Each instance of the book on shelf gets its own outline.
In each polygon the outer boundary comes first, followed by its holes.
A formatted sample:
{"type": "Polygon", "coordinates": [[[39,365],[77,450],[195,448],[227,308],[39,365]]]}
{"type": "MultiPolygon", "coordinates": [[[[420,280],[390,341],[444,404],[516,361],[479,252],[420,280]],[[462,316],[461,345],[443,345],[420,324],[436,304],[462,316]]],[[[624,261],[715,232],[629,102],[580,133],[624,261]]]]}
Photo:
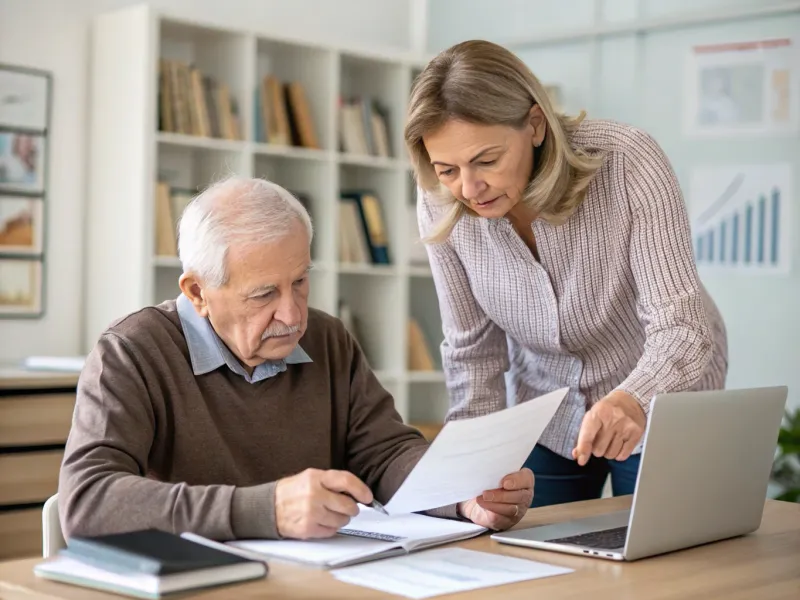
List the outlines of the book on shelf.
{"type": "Polygon", "coordinates": [[[345,190],[340,193],[339,215],[340,219],[339,234],[339,253],[340,261],[353,263],[386,265],[391,264],[391,257],[389,251],[386,223],[381,205],[377,195],[369,190],[345,190]]]}
{"type": "Polygon", "coordinates": [[[59,550],[56,556],[36,564],[33,569],[36,576],[69,584],[143,598],[160,598],[169,594],[261,578],[268,574],[267,561],[249,559],[236,552],[221,545],[214,548],[171,533],[154,529],[146,529],[121,533],[87,537],[71,536],[66,549],[59,550]]]}
{"type": "Polygon", "coordinates": [[[238,101],[228,85],[205,74],[196,66],[183,61],[160,58],[159,64],[158,109],[158,125],[160,131],[179,134],[235,140],[242,140],[241,119],[238,101]]]}
{"type": "Polygon", "coordinates": [[[338,230],[339,256],[339,261],[343,263],[349,263],[368,264],[372,262],[371,254],[357,204],[353,200],[342,198],[339,202],[339,226],[338,230]]]}
{"type": "Polygon", "coordinates": [[[339,105],[339,137],[340,149],[344,152],[349,153],[382,157],[392,157],[391,140],[389,134],[389,113],[385,106],[377,100],[367,97],[356,97],[350,99],[340,98],[339,105]]]}
{"type": "MultiPolygon", "coordinates": [[[[282,559],[321,568],[336,568],[405,554],[477,536],[488,530],[471,522],[437,518],[415,513],[411,513],[387,516],[369,507],[360,506],[360,513],[333,537],[315,540],[237,540],[224,543],[241,551],[243,556],[282,559]]],[[[189,534],[191,540],[197,537],[189,534]]]]}
{"type": "Polygon", "coordinates": [[[160,256],[177,256],[177,234],[180,217],[197,192],[193,190],[173,187],[166,181],[157,181],[155,196],[155,255],[160,256]]]}
{"type": "Polygon", "coordinates": [[[305,86],[299,81],[283,82],[273,75],[265,75],[256,90],[255,98],[257,110],[255,112],[255,139],[260,142],[277,145],[302,147],[314,149],[321,149],[316,129],[309,105],[305,86]]]}
{"type": "Polygon", "coordinates": [[[421,327],[416,319],[412,317],[408,319],[408,327],[407,368],[411,371],[434,371],[436,368],[433,357],[421,327]]]}

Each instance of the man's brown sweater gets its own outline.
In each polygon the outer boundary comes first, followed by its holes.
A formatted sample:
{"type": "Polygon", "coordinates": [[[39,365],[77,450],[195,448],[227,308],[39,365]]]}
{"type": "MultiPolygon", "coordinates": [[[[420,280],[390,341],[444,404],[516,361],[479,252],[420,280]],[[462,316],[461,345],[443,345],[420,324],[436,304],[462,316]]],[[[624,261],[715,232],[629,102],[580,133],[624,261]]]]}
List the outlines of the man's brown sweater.
{"type": "MultiPolygon", "coordinates": [[[[251,537],[278,538],[275,516],[275,481],[310,468],[349,470],[363,480],[382,503],[389,500],[429,445],[419,433],[402,422],[391,397],[377,381],[358,346],[338,319],[310,309],[307,331],[300,343],[313,362],[287,365],[286,371],[253,384],[224,366],[202,375],[195,375],[175,300],[145,308],[111,325],[89,355],[79,381],[76,407],[60,476],[59,507],[64,535],[89,535],[152,527],[178,533],[189,530],[217,540],[251,537]]],[[[454,506],[433,513],[456,518],[454,506]]]]}

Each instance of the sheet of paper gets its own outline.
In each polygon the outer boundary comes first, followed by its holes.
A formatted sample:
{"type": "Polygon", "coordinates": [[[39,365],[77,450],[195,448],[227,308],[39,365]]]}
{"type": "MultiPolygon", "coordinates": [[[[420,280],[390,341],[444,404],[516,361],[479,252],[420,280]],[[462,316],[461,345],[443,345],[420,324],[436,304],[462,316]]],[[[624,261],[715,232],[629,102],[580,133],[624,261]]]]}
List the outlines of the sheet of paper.
{"type": "Polygon", "coordinates": [[[469,419],[448,422],[434,440],[430,447],[385,507],[390,514],[397,514],[427,510],[470,499],[479,495],[486,490],[498,487],[504,476],[520,469],[568,392],[567,387],[492,414],[469,419]]]}
{"type": "Polygon", "coordinates": [[[574,570],[528,560],[459,548],[441,548],[331,571],[332,575],[341,581],[405,596],[411,598],[424,598],[570,573],[574,570]]]}

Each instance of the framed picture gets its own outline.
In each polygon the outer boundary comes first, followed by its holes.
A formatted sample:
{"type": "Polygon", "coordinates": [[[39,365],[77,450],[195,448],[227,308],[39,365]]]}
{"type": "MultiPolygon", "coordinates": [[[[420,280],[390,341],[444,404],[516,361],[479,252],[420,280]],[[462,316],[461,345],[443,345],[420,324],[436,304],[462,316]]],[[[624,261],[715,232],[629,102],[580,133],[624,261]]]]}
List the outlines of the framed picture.
{"type": "Polygon", "coordinates": [[[6,131],[0,133],[0,193],[22,193],[39,195],[44,193],[45,183],[45,147],[46,141],[44,135],[27,133],[6,131]]]}
{"type": "Polygon", "coordinates": [[[684,132],[691,137],[774,136],[796,135],[800,129],[800,45],[791,37],[693,46],[687,56],[684,101],[684,132]]]}
{"type": "Polygon", "coordinates": [[[50,100],[50,74],[46,72],[27,68],[0,64],[0,128],[33,132],[44,133],[48,126],[48,120],[50,100]]]}
{"type": "Polygon", "coordinates": [[[3,258],[0,262],[0,318],[5,317],[40,316],[42,312],[42,262],[38,260],[3,258]]]}
{"type": "Polygon", "coordinates": [[[19,196],[0,196],[0,255],[40,255],[43,250],[43,201],[39,198],[19,196]]]}
{"type": "Polygon", "coordinates": [[[52,75],[47,72],[23,67],[0,64],[0,318],[37,318],[43,316],[45,301],[44,292],[46,211],[48,201],[47,184],[48,145],[52,99],[52,75]]]}

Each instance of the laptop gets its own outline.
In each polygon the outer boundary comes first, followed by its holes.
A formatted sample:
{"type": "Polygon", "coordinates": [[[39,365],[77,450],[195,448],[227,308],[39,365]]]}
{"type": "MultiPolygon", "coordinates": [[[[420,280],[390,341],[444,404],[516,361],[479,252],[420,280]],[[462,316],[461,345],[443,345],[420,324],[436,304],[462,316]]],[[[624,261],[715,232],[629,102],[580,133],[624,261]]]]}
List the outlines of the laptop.
{"type": "Polygon", "coordinates": [[[669,393],[654,396],[645,433],[639,473],[630,510],[493,534],[491,538],[501,543],[620,561],[630,561],[751,533],[760,525],[788,389],[782,386],[750,389],[669,393]]]}

